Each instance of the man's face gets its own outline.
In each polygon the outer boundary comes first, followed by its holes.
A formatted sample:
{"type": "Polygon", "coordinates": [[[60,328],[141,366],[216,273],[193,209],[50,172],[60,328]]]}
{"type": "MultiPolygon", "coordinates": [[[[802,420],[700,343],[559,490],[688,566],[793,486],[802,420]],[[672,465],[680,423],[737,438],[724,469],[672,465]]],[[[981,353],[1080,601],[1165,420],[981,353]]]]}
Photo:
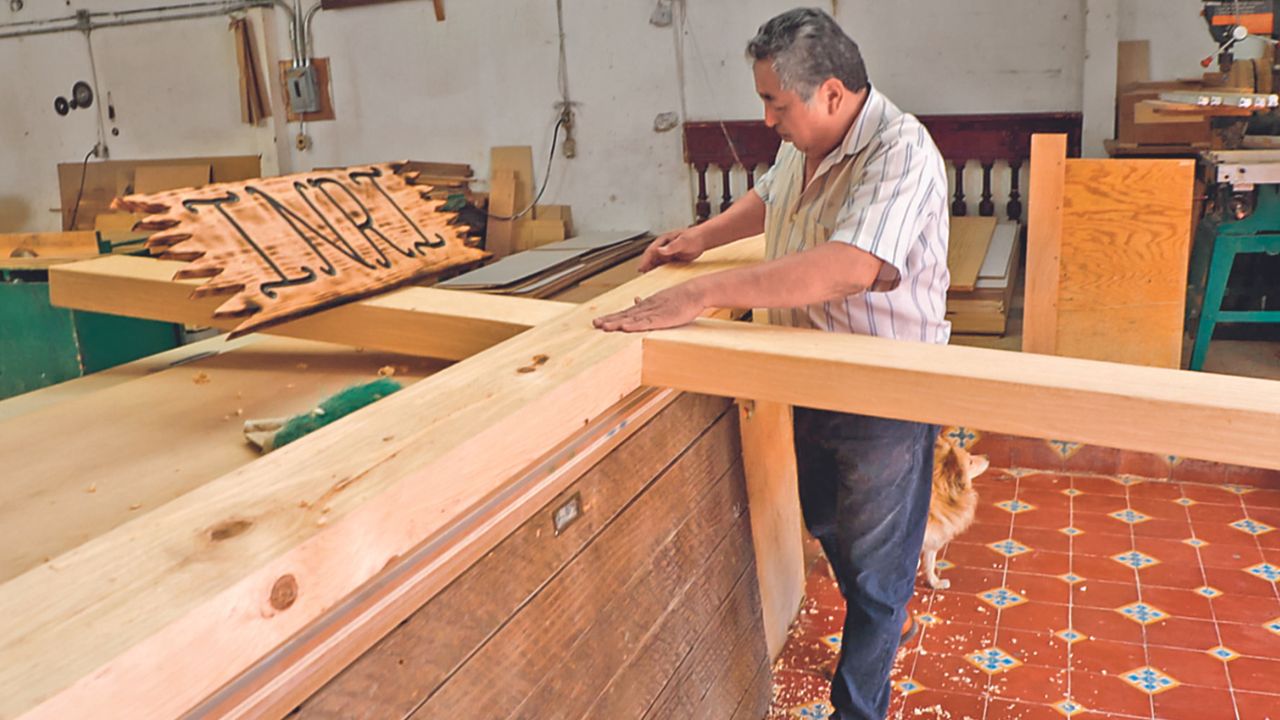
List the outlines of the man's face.
{"type": "Polygon", "coordinates": [[[753,66],[756,89],[764,105],[764,120],[767,126],[775,130],[784,141],[792,142],[801,152],[810,152],[815,133],[821,121],[821,112],[816,103],[806,103],[796,92],[783,88],[770,59],[756,61],[753,66]]]}

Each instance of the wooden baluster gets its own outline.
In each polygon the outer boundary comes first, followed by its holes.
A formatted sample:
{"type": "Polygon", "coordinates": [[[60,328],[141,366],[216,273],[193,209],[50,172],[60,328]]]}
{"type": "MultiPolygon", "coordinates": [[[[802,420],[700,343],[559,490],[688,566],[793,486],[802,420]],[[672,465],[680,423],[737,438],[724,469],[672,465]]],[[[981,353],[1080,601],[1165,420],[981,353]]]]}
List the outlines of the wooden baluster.
{"type": "Polygon", "coordinates": [[[994,163],[992,162],[986,162],[982,164],[983,172],[983,185],[982,198],[979,205],[980,216],[987,217],[994,215],[994,204],[992,200],[991,185],[991,175],[994,163]]]}
{"type": "Polygon", "coordinates": [[[951,212],[952,216],[963,216],[967,215],[967,207],[963,190],[963,173],[965,166],[965,161],[955,161],[955,171],[956,187],[951,212]]]}
{"type": "Polygon", "coordinates": [[[1021,161],[1013,161],[1010,163],[1011,177],[1011,186],[1007,208],[1007,214],[1009,219],[1013,221],[1018,221],[1022,218],[1023,206],[1020,198],[1019,185],[1019,177],[1021,165],[1021,161]]]}
{"type": "Polygon", "coordinates": [[[754,181],[755,167],[746,168],[747,188],[748,192],[754,188],[754,181]]]}
{"type": "Polygon", "coordinates": [[[732,205],[731,182],[730,171],[732,166],[722,167],[722,202],[719,207],[720,212],[724,212],[732,205]]]}
{"type": "Polygon", "coordinates": [[[706,174],[709,166],[705,164],[698,164],[694,166],[698,174],[698,185],[699,187],[695,209],[696,215],[696,223],[701,223],[707,220],[710,215],[710,205],[706,187],[706,174]]]}

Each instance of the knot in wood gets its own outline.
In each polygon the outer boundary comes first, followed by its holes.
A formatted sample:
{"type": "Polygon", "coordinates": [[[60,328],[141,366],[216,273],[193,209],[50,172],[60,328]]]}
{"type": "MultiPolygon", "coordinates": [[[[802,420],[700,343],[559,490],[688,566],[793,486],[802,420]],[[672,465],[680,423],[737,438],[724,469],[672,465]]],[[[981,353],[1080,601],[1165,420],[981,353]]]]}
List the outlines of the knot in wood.
{"type": "Polygon", "coordinates": [[[270,603],[273,608],[283,611],[292,606],[297,599],[298,589],[296,578],[291,574],[287,574],[277,579],[273,586],[270,595],[270,603]]]}

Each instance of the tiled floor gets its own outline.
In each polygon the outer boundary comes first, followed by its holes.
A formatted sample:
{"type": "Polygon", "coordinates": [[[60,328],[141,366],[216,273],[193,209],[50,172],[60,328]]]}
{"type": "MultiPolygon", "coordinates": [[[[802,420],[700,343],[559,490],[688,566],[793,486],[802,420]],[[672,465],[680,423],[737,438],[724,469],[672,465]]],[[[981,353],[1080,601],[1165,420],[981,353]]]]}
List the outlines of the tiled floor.
{"type": "MultiPolygon", "coordinates": [[[[934,592],[919,584],[910,609],[925,624],[918,638],[900,652],[893,676],[896,689],[889,717],[993,720],[1008,718],[1112,717],[1211,720],[1280,718],[1280,490],[1212,482],[1176,482],[1087,473],[996,470],[977,480],[981,503],[974,527],[945,549],[942,577],[951,579],[950,590],[934,592]]],[[[822,560],[811,571],[805,604],[775,670],[775,697],[769,718],[825,718],[829,676],[838,646],[843,604],[822,560]]]]}

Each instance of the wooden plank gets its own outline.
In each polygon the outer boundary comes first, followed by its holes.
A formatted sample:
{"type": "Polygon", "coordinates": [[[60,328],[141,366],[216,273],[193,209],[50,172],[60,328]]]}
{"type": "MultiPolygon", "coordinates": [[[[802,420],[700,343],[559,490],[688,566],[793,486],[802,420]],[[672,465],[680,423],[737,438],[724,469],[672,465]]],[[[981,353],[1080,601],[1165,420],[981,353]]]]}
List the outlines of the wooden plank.
{"type": "Polygon", "coordinates": [[[1071,160],[1066,163],[1059,272],[1057,335],[1054,352],[1059,355],[1173,368],[1180,366],[1192,212],[1194,160],[1071,160]]]}
{"type": "Polygon", "coordinates": [[[214,316],[241,320],[232,332],[234,336],[378,292],[481,259],[484,254],[467,246],[461,226],[452,224],[458,214],[440,210],[442,202],[424,201],[392,164],[383,164],[305,173],[248,182],[220,183],[204,187],[120,198],[112,205],[126,211],[151,213],[138,228],[158,231],[147,240],[147,247],[164,258],[195,261],[176,275],[182,278],[211,278],[193,291],[195,297],[230,296],[214,310],[214,316]],[[348,205],[337,204],[335,193],[361,208],[361,221],[355,223],[348,205]]]}
{"type": "Polygon", "coordinates": [[[98,254],[98,232],[91,230],[69,232],[11,233],[0,234],[0,258],[64,258],[89,257],[98,254]]]}
{"type": "Polygon", "coordinates": [[[491,178],[497,178],[499,173],[510,171],[515,178],[514,208],[512,213],[519,212],[530,207],[533,202],[535,187],[532,152],[531,146],[496,146],[491,148],[490,169],[491,178]]]}
{"type": "Polygon", "coordinates": [[[1117,55],[1117,76],[1116,91],[1117,97],[1135,84],[1148,82],[1150,78],[1150,40],[1130,40],[1128,41],[1119,41],[1117,55]]]}
{"type": "Polygon", "coordinates": [[[791,406],[773,401],[739,401],[742,454],[751,508],[751,522],[765,631],[769,657],[777,659],[785,644],[788,630],[804,597],[804,560],[802,543],[802,519],[799,501],[791,406]]]}
{"type": "Polygon", "coordinates": [[[23,461],[10,465],[0,486],[0,541],[6,549],[0,557],[0,584],[40,566],[57,567],[54,559],[101,535],[141,517],[216,478],[253,462],[260,454],[244,440],[242,428],[245,419],[288,416],[307,411],[322,399],[352,384],[376,379],[381,368],[394,366],[398,378],[408,385],[443,368],[440,362],[374,352],[359,353],[331,345],[287,339],[257,337],[220,345],[219,352],[21,415],[0,425],[0,453],[23,461]]]}
{"type": "Polygon", "coordinates": [[[950,238],[948,250],[948,266],[951,276],[950,288],[959,291],[973,290],[987,253],[996,225],[996,217],[952,217],[950,221],[950,238]]]}
{"type": "Polygon", "coordinates": [[[207,163],[196,163],[194,164],[152,165],[140,166],[134,171],[133,192],[141,194],[149,194],[172,190],[197,187],[208,184],[211,179],[211,165],[207,163]]]}
{"type": "Polygon", "coordinates": [[[534,209],[533,214],[535,219],[552,219],[561,221],[565,230],[565,237],[572,237],[576,234],[572,216],[571,206],[567,205],[537,205],[534,209]]]}
{"type": "Polygon", "coordinates": [[[1066,135],[1037,135],[1032,137],[1031,172],[1029,184],[1026,276],[1022,351],[1030,353],[1055,354],[1057,345],[1057,327],[1064,196],[1065,192],[1066,135]]]}
{"type": "Polygon", "coordinates": [[[964,425],[1024,436],[1050,438],[1280,470],[1280,382],[968,347],[939,346],[875,338],[700,320],[692,327],[651,333],[644,338],[644,384],[735,397],[752,397],[797,405],[950,425],[964,425]]]}
{"type": "MultiPolygon", "coordinates": [[[[269,334],[344,344],[368,349],[453,360],[464,359],[568,310],[569,304],[538,300],[526,300],[426,288],[406,288],[375,298],[351,303],[266,329],[269,334]]],[[[230,330],[238,324],[234,319],[218,318],[212,313],[221,301],[219,297],[189,298],[198,281],[169,280],[183,263],[127,256],[110,256],[62,266],[50,270],[50,292],[52,304],[62,307],[230,330]]]]}
{"type": "MultiPolygon", "coordinates": [[[[727,408],[725,400],[686,394],[658,414],[525,523],[379,643],[343,669],[341,673],[300,706],[298,718],[346,718],[355,715],[405,717],[532,598],[610,524],[672,462],[691,453],[705,455],[714,447],[701,441],[706,431],[727,408]],[[576,492],[586,512],[557,537],[547,531],[550,514],[576,492]]],[[[705,461],[693,461],[693,467],[705,467],[705,461]]]]}
{"type": "MultiPolygon", "coordinates": [[[[387,567],[418,548],[425,559],[421,568],[395,586],[405,606],[391,605],[378,618],[393,625],[447,584],[546,501],[495,501],[513,491],[507,482],[549,447],[559,444],[640,385],[640,337],[595,332],[589,320],[677,282],[763,257],[763,239],[757,237],[708,252],[700,263],[664,267],[477,356],[478,362],[460,363],[379,402],[377,411],[355,414],[160,507],[142,523],[126,524],[0,586],[0,714],[58,718],[87,706],[102,708],[102,717],[181,714],[243,672],[250,678],[210,700],[245,698],[228,712],[285,712],[329,677],[292,678],[288,667],[259,665],[270,652],[292,657],[287,641],[387,567]],[[272,589],[297,586],[296,598],[283,611],[270,603],[272,589]]],[[[345,636],[358,636],[367,622],[343,628],[345,636]]]]}
{"type": "Polygon", "coordinates": [[[513,243],[517,252],[534,249],[547,244],[564,240],[566,236],[564,223],[557,219],[522,219],[514,222],[513,243]]]}
{"type": "Polygon", "coordinates": [[[509,170],[495,170],[490,184],[490,194],[488,210],[489,216],[486,227],[485,250],[500,259],[514,253],[514,221],[502,218],[512,218],[517,211],[516,202],[516,181],[514,173],[509,170]]]}

